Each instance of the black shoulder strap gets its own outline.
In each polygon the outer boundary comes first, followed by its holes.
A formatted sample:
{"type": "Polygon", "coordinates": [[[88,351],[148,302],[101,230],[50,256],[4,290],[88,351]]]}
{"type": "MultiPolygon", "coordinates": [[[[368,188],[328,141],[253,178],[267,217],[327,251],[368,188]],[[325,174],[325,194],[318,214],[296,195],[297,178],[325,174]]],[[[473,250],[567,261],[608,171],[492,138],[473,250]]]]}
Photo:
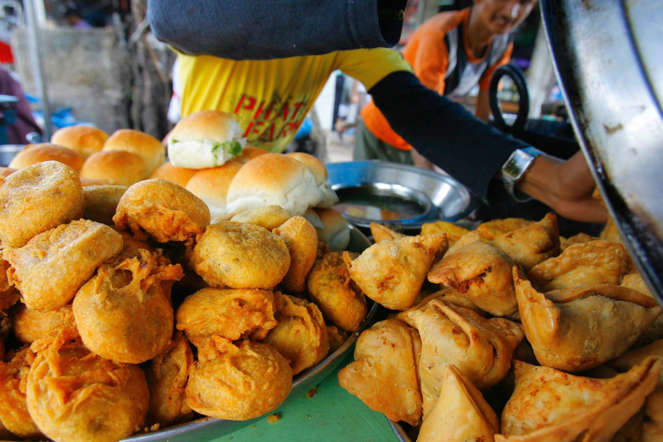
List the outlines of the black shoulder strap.
{"type": "MultiPolygon", "coordinates": [[[[458,28],[458,32],[456,40],[456,48],[455,52],[456,56],[456,62],[452,71],[447,75],[445,80],[444,95],[448,95],[455,90],[459,83],[467,62],[463,45],[464,38],[462,22],[458,28]]],[[[445,41],[449,53],[451,53],[450,48],[450,40],[447,33],[445,36],[445,41]]]]}

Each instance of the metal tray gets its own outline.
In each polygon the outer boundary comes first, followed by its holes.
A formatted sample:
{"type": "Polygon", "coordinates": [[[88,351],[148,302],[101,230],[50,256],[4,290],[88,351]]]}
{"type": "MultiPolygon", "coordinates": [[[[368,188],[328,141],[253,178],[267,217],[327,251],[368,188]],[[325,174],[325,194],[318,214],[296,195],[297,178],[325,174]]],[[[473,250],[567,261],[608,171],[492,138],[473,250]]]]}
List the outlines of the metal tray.
{"type": "MultiPolygon", "coordinates": [[[[230,433],[264,418],[264,416],[253,419],[242,421],[234,421],[205,417],[167,427],[155,432],[135,434],[124,441],[155,441],[159,440],[178,441],[204,440],[218,437],[230,433]]],[[[367,299],[370,307],[366,317],[357,331],[353,332],[341,346],[316,365],[294,377],[290,395],[307,390],[319,383],[335,370],[352,349],[360,333],[373,323],[380,308],[379,304],[367,299]]],[[[370,240],[354,226],[350,226],[351,231],[350,242],[348,247],[349,251],[360,252],[370,246],[370,240]]]]}
{"type": "Polygon", "coordinates": [[[450,176],[408,165],[373,160],[332,163],[327,164],[330,185],[338,195],[340,200],[336,207],[351,224],[367,229],[371,221],[388,225],[398,230],[418,230],[425,223],[437,220],[455,221],[466,216],[472,209],[472,198],[467,188],[450,176]]]}
{"type": "Polygon", "coordinates": [[[653,295],[663,306],[663,197],[661,192],[663,159],[660,147],[663,136],[663,64],[661,57],[660,31],[663,20],[663,1],[541,0],[541,15],[557,79],[577,138],[608,209],[615,221],[624,243],[653,295]]]}

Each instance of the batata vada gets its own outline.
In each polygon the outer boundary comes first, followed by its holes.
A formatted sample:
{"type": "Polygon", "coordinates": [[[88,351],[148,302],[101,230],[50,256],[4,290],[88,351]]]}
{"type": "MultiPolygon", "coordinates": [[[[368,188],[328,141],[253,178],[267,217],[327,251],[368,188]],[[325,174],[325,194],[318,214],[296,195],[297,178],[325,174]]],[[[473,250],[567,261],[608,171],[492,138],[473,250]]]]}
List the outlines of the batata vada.
{"type": "Polygon", "coordinates": [[[26,346],[15,353],[13,357],[7,362],[0,361],[0,421],[5,428],[16,436],[27,439],[41,437],[41,433],[33,421],[29,414],[26,402],[26,380],[32,363],[35,357],[34,353],[26,346]]]}
{"type": "Polygon", "coordinates": [[[112,226],[113,224],[112,218],[116,211],[117,206],[122,196],[128,187],[123,185],[112,185],[91,185],[83,188],[83,193],[85,201],[85,209],[83,214],[83,218],[95,221],[112,226]]]}
{"type": "Polygon", "coordinates": [[[121,235],[107,225],[83,219],[64,224],[39,234],[33,238],[23,247],[14,249],[10,248],[4,250],[3,256],[10,264],[8,275],[9,280],[20,291],[24,303],[31,309],[44,310],[51,310],[65,305],[72,299],[76,292],[92,275],[97,267],[107,259],[116,254],[122,249],[123,241],[121,235]]]}
{"type": "Polygon", "coordinates": [[[296,216],[291,218],[272,231],[283,238],[288,248],[291,259],[291,263],[287,274],[281,282],[281,285],[285,291],[298,293],[306,291],[306,278],[314,263],[316,258],[318,243],[318,236],[315,227],[302,216],[296,216]]]}
{"type": "Polygon", "coordinates": [[[177,330],[183,330],[192,343],[197,343],[197,337],[215,335],[234,341],[243,338],[264,339],[267,334],[277,323],[274,316],[276,310],[274,293],[270,290],[252,289],[225,289],[205,288],[189,296],[184,300],[178,309],[176,317],[177,330]]]}
{"type": "Polygon", "coordinates": [[[290,213],[281,207],[276,205],[271,205],[258,208],[246,210],[233,215],[230,219],[230,221],[240,223],[248,223],[258,225],[267,229],[271,230],[279,226],[285,222],[291,217],[290,213]]]}
{"type": "MultiPolygon", "coordinates": [[[[191,368],[186,389],[186,400],[190,407],[202,415],[231,420],[245,420],[257,417],[276,409],[287,397],[292,387],[292,371],[288,360],[270,345],[243,340],[237,346],[227,341],[222,351],[207,350],[203,353],[199,350],[199,360],[191,368]]],[[[224,341],[219,336],[216,341],[224,341]]]]}
{"type": "Polygon", "coordinates": [[[20,297],[19,293],[12,285],[9,281],[7,275],[7,271],[10,266],[9,262],[2,258],[2,253],[4,249],[0,244],[0,312],[3,312],[19,301],[20,297]]]}
{"type": "Polygon", "coordinates": [[[118,230],[130,230],[138,239],[146,239],[145,233],[162,243],[173,241],[192,241],[196,235],[202,234],[210,221],[210,213],[206,204],[193,194],[177,184],[157,178],[153,178],[139,182],[129,187],[120,200],[113,220],[118,230]]]}
{"type": "Polygon", "coordinates": [[[163,426],[192,417],[193,412],[185,402],[185,389],[190,368],[193,363],[193,353],[184,335],[178,333],[165,352],[157,356],[150,361],[146,369],[146,376],[150,392],[150,405],[148,413],[148,423],[156,422],[163,426]]]}
{"type": "Polygon", "coordinates": [[[69,304],[53,310],[43,311],[30,309],[21,304],[13,315],[13,326],[14,334],[22,343],[31,343],[39,339],[56,334],[63,328],[75,328],[75,323],[71,304],[69,304]]]}
{"type": "Polygon", "coordinates": [[[140,367],[111,361],[92,354],[81,342],[72,329],[67,329],[55,339],[39,341],[32,345],[38,353],[28,375],[26,395],[29,413],[42,432],[51,439],[61,441],[115,441],[130,435],[143,425],[149,402],[149,392],[144,374],[140,367]]]}
{"type": "Polygon", "coordinates": [[[26,244],[30,238],[51,228],[80,217],[83,213],[84,203],[82,188],[78,175],[74,169],[56,161],[46,161],[19,170],[6,177],[4,182],[0,187],[0,242],[6,247],[20,247],[26,244]]]}
{"type": "MultiPolygon", "coordinates": [[[[328,252],[321,258],[317,260],[308,276],[307,285],[310,297],[319,307],[329,321],[346,331],[356,331],[367,314],[367,306],[364,294],[353,285],[347,265],[339,252],[328,252]]],[[[349,255],[353,258],[357,255],[349,255]]]]}
{"type": "Polygon", "coordinates": [[[74,318],[84,344],[93,352],[104,358],[120,362],[138,364],[146,361],[163,352],[169,344],[173,333],[174,315],[170,300],[170,282],[179,279],[184,275],[179,264],[171,265],[167,259],[146,249],[138,249],[135,256],[126,257],[121,255],[98,268],[97,274],[84,285],[77,293],[73,303],[74,318]]]}
{"type": "Polygon", "coordinates": [[[217,287],[246,288],[260,288],[269,289],[275,287],[285,276],[290,266],[290,255],[284,240],[277,235],[260,226],[249,224],[241,224],[230,222],[219,222],[208,227],[198,240],[191,255],[191,262],[195,271],[211,286],[217,287]]]}
{"type": "Polygon", "coordinates": [[[273,346],[290,361],[294,375],[314,365],[325,357],[329,350],[329,343],[326,326],[321,312],[316,305],[303,299],[287,295],[282,295],[278,297],[279,307],[277,314],[278,325],[270,332],[265,341],[273,346]]]}

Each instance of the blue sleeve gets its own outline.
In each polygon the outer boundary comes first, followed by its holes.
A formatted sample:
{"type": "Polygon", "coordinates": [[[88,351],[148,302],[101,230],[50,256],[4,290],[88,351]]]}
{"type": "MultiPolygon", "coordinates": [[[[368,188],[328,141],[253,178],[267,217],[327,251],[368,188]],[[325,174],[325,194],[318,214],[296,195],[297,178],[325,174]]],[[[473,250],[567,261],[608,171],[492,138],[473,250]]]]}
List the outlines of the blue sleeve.
{"type": "Polygon", "coordinates": [[[485,200],[491,179],[500,171],[501,167],[515,149],[527,146],[527,143],[509,136],[482,122],[476,118],[461,105],[442,96],[422,85],[411,72],[399,71],[388,75],[369,90],[375,104],[386,118],[393,129],[420,153],[466,186],[477,197],[485,200]]]}
{"type": "Polygon", "coordinates": [[[400,38],[404,8],[408,0],[271,0],[197,0],[193,2],[177,0],[147,0],[147,18],[156,37],[184,53],[197,55],[204,54],[233,59],[262,59],[321,54],[339,50],[394,46],[400,38]]]}

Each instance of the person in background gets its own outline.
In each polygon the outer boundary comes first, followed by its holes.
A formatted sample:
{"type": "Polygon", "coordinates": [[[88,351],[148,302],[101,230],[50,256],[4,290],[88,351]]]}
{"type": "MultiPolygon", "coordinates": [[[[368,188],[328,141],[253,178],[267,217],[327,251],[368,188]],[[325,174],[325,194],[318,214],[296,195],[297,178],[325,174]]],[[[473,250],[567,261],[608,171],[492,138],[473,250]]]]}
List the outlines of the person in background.
{"type": "MultiPolygon", "coordinates": [[[[425,86],[441,95],[452,98],[457,98],[467,95],[478,83],[479,89],[474,114],[483,121],[488,122],[490,114],[488,91],[491,77],[496,68],[509,62],[513,47],[510,41],[510,32],[527,17],[537,0],[475,0],[473,6],[459,11],[448,11],[437,14],[426,21],[415,31],[403,51],[404,58],[412,65],[414,73],[425,86]]],[[[369,102],[361,111],[361,121],[357,130],[353,155],[355,160],[377,159],[402,163],[433,169],[433,164],[417,153],[408,142],[392,129],[385,117],[373,102],[369,102]]]]}
{"type": "Polygon", "coordinates": [[[8,144],[28,144],[40,139],[43,134],[42,130],[33,117],[30,105],[26,98],[20,83],[11,72],[0,66],[0,94],[16,97],[17,101],[14,107],[15,115],[13,123],[8,125],[6,135],[8,144]],[[36,137],[30,140],[25,137],[29,135],[36,137]]]}
{"type": "MultiPolygon", "coordinates": [[[[428,159],[445,170],[462,183],[479,199],[485,201],[495,177],[503,177],[503,191],[520,199],[518,192],[537,199],[563,216],[582,221],[605,222],[607,212],[592,196],[594,182],[584,158],[580,154],[566,161],[540,153],[524,142],[502,133],[477,119],[459,104],[425,87],[412,72],[411,67],[398,52],[384,48],[342,50],[320,54],[321,49],[357,44],[356,39],[329,37],[314,31],[321,41],[307,42],[312,37],[301,30],[302,23],[309,27],[343,32],[348,11],[346,2],[327,1],[324,8],[307,6],[303,1],[274,2],[277,7],[269,8],[256,0],[226,1],[200,0],[183,15],[177,1],[149,0],[147,16],[155,36],[173,46],[179,53],[179,72],[182,85],[182,116],[207,109],[231,112],[238,121],[249,144],[280,153],[293,137],[332,72],[338,69],[362,82],[391,127],[428,159]],[[253,33],[245,40],[237,41],[228,30],[218,31],[227,20],[226,13],[236,17],[238,9],[244,11],[253,33]],[[310,17],[289,9],[295,4],[301,5],[310,17]],[[302,51],[310,51],[318,55],[301,55],[302,51]]],[[[405,2],[369,0],[365,2],[352,2],[355,8],[377,8],[379,2],[392,11],[401,12],[405,2]]],[[[369,10],[363,19],[374,24],[379,23],[380,11],[369,10]]],[[[247,23],[231,23],[241,36],[247,23]]]]}
{"type": "Polygon", "coordinates": [[[65,12],[64,17],[67,22],[72,28],[79,29],[92,29],[92,26],[82,18],[80,12],[77,8],[73,7],[68,7],[65,12]]]}

